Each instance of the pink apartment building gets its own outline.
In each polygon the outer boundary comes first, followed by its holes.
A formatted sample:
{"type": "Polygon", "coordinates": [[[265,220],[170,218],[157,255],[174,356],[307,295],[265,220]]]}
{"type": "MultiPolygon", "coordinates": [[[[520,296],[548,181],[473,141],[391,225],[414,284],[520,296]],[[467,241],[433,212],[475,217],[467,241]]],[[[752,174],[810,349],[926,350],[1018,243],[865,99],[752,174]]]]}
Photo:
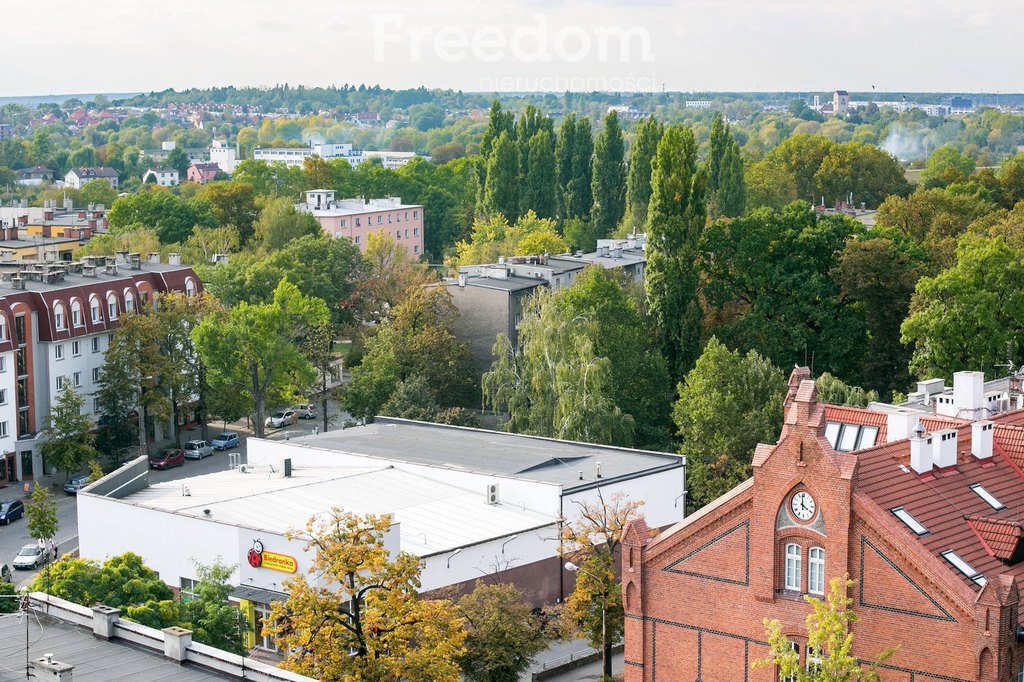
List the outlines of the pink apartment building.
{"type": "Polygon", "coordinates": [[[382,232],[401,244],[411,256],[418,258],[423,255],[424,236],[423,231],[423,205],[404,205],[398,197],[365,200],[361,198],[336,200],[334,190],[318,190],[306,191],[306,202],[297,206],[298,210],[308,212],[316,218],[325,232],[335,237],[347,237],[365,253],[368,235],[375,232],[382,232]]]}

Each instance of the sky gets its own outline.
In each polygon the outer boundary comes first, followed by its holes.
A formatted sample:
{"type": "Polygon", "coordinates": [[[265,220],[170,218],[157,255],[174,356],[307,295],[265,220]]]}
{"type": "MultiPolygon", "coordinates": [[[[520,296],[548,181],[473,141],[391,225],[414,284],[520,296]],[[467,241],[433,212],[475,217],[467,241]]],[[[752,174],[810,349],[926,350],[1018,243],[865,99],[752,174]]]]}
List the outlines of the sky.
{"type": "Polygon", "coordinates": [[[536,90],[689,91],[829,91],[834,90],[1016,92],[1024,92],[1024,69],[1020,68],[1019,26],[1024,16],[1024,0],[420,0],[88,0],[3,0],[5,29],[0,44],[0,96],[142,91],[233,85],[239,86],[376,84],[393,88],[425,86],[487,92],[536,90]]]}

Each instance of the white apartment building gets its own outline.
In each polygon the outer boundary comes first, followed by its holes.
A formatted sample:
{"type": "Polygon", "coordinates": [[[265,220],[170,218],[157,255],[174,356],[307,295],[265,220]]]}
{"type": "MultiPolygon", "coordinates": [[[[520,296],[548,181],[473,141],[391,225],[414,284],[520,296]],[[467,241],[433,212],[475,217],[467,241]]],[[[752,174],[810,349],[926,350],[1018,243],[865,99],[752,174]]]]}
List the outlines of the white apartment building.
{"type": "Polygon", "coordinates": [[[233,173],[239,163],[237,149],[220,140],[214,140],[209,150],[209,161],[216,164],[221,170],[229,175],[233,173]]]}
{"type": "Polygon", "coordinates": [[[39,453],[41,430],[61,390],[69,384],[86,397],[85,411],[94,416],[98,408],[94,396],[104,361],[104,355],[119,316],[153,304],[155,294],[171,291],[198,292],[203,286],[189,267],[159,264],[159,260],[143,264],[140,255],[123,253],[116,257],[89,257],[77,262],[48,262],[0,260],[0,465],[0,477],[9,482],[29,480],[51,472],[39,453]]]}
{"type": "Polygon", "coordinates": [[[113,169],[109,167],[86,167],[72,169],[65,175],[64,180],[65,184],[75,189],[80,189],[87,182],[98,179],[105,180],[110,184],[112,188],[117,189],[119,180],[117,172],[113,169]]]}
{"type": "MultiPolygon", "coordinates": [[[[315,155],[327,160],[336,159],[345,159],[354,167],[367,160],[378,159],[384,167],[393,170],[405,165],[418,155],[413,152],[381,151],[355,150],[352,144],[344,143],[317,143],[307,147],[258,148],[253,151],[253,159],[269,163],[280,162],[290,166],[302,166],[306,158],[315,155]]],[[[422,157],[428,160],[431,157],[422,157]]]]}

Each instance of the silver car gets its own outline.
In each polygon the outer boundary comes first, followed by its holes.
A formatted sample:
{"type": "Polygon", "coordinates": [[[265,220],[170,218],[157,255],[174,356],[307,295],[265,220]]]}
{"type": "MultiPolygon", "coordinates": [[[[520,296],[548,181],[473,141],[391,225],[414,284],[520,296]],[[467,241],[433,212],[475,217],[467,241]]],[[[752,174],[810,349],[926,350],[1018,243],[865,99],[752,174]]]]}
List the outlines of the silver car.
{"type": "Polygon", "coordinates": [[[194,440],[186,443],[183,448],[184,456],[190,459],[201,459],[214,453],[214,446],[207,441],[203,440],[194,440]]]}
{"type": "Polygon", "coordinates": [[[35,569],[45,562],[46,554],[44,549],[36,544],[24,545],[12,562],[13,568],[22,570],[35,569]]]}

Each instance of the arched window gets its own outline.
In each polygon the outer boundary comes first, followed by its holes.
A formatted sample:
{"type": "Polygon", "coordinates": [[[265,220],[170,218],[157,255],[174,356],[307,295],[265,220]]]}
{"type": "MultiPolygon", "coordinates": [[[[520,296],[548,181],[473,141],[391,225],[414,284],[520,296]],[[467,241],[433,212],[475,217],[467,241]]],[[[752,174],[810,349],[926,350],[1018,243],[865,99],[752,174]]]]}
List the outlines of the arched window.
{"type": "Polygon", "coordinates": [[[73,299],[71,303],[71,308],[72,322],[73,326],[77,327],[82,325],[82,307],[80,301],[77,299],[73,299]]]}
{"type": "Polygon", "coordinates": [[[133,312],[135,308],[134,296],[130,291],[126,291],[124,298],[124,307],[126,312],[133,312]]]}
{"type": "Polygon", "coordinates": [[[64,303],[56,302],[53,307],[54,315],[54,321],[55,329],[60,330],[65,330],[67,327],[67,322],[64,303]]]}
{"type": "Polygon", "coordinates": [[[786,590],[797,591],[801,591],[801,574],[802,552],[800,544],[790,543],[785,546],[785,564],[784,587],[786,590]]]}
{"type": "Polygon", "coordinates": [[[107,301],[108,319],[113,320],[117,319],[118,309],[116,294],[109,292],[107,296],[107,301]]]}
{"type": "Polygon", "coordinates": [[[99,299],[94,295],[90,297],[90,309],[91,319],[94,324],[102,321],[102,316],[99,299]]]}
{"type": "Polygon", "coordinates": [[[196,292],[196,288],[195,281],[190,277],[186,278],[185,285],[185,289],[186,295],[190,298],[194,296],[196,292]]]}
{"type": "Polygon", "coordinates": [[[808,592],[812,594],[824,594],[825,582],[825,550],[819,546],[809,549],[808,592]]]}

